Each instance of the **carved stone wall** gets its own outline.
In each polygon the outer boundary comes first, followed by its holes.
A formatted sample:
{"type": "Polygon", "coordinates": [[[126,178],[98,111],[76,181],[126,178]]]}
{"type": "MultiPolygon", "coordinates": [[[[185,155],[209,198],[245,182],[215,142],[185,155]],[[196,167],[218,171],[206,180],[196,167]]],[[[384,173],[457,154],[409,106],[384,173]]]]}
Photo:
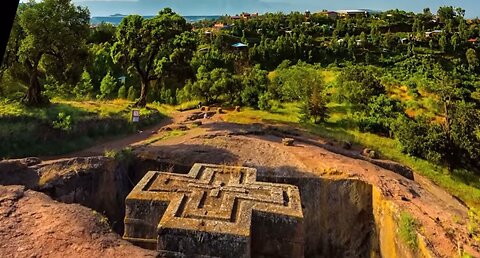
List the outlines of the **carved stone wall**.
{"type": "Polygon", "coordinates": [[[195,164],[187,175],[157,172],[150,172],[143,178],[126,199],[126,210],[124,238],[138,245],[168,254],[193,256],[197,255],[222,257],[304,257],[304,240],[303,217],[299,191],[296,186],[261,182],[256,182],[256,170],[251,168],[199,164],[195,164]]]}

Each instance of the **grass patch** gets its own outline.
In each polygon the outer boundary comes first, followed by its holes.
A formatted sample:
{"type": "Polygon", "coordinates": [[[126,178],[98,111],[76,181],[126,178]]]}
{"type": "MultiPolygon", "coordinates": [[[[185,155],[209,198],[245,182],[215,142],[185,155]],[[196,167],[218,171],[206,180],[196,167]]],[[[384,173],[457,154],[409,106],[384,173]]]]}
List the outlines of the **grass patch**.
{"type": "Polygon", "coordinates": [[[469,233],[475,241],[480,242],[480,218],[479,214],[475,209],[471,209],[468,214],[468,221],[467,228],[469,233]]]}
{"type": "Polygon", "coordinates": [[[195,109],[197,108],[200,101],[196,100],[192,100],[192,101],[185,102],[176,106],[175,105],[175,110],[180,111],[185,111],[195,109]]]}
{"type": "Polygon", "coordinates": [[[324,123],[317,125],[299,123],[299,108],[297,103],[287,103],[286,104],[278,105],[270,112],[249,109],[245,109],[240,112],[233,112],[226,115],[225,119],[230,122],[246,124],[258,122],[274,123],[282,123],[297,126],[306,129],[311,133],[327,139],[342,141],[349,141],[356,144],[373,149],[383,157],[411,167],[414,171],[426,177],[453,195],[459,198],[473,208],[480,209],[480,177],[470,173],[467,176],[465,171],[456,171],[450,174],[446,168],[415,157],[409,156],[402,153],[402,146],[397,140],[369,133],[364,133],[357,130],[354,125],[352,117],[348,115],[349,111],[352,107],[336,104],[329,104],[330,118],[324,123]]]}
{"type": "Polygon", "coordinates": [[[29,156],[42,156],[59,155],[79,150],[92,145],[99,139],[114,139],[134,132],[157,123],[167,115],[176,111],[172,108],[165,105],[150,104],[145,108],[140,109],[140,123],[136,124],[131,122],[131,114],[133,103],[126,100],[98,101],[70,101],[54,99],[49,106],[41,108],[31,108],[18,103],[5,101],[0,103],[0,151],[0,158],[19,158],[29,156]]]}
{"type": "Polygon", "coordinates": [[[110,158],[112,158],[118,161],[123,162],[128,164],[129,163],[133,160],[134,156],[132,149],[128,147],[129,148],[125,148],[119,151],[113,150],[105,150],[104,156],[110,158]]]}
{"type": "Polygon", "coordinates": [[[172,131],[166,132],[166,133],[156,137],[151,138],[143,142],[142,145],[149,145],[159,141],[161,141],[177,137],[182,136],[186,134],[186,132],[178,130],[174,130],[172,131]]]}
{"type": "Polygon", "coordinates": [[[403,210],[400,214],[400,219],[399,217],[398,225],[399,229],[398,234],[401,240],[408,246],[413,250],[415,250],[418,248],[417,235],[417,224],[414,218],[408,213],[404,211],[403,210]]]}

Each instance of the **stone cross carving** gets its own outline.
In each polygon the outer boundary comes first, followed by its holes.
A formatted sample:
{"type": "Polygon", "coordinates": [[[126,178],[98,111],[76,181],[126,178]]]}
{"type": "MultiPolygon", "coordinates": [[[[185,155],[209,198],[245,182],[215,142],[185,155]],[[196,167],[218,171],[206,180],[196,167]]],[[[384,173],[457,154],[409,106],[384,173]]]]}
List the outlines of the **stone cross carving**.
{"type": "Polygon", "coordinates": [[[303,256],[303,216],[298,188],[290,185],[256,182],[256,170],[251,168],[221,166],[201,164],[195,164],[188,175],[156,172],[148,172],[126,199],[125,238],[141,246],[153,248],[166,253],[179,253],[185,255],[202,255],[222,257],[248,257],[257,255],[283,257],[296,257],[303,256]]]}

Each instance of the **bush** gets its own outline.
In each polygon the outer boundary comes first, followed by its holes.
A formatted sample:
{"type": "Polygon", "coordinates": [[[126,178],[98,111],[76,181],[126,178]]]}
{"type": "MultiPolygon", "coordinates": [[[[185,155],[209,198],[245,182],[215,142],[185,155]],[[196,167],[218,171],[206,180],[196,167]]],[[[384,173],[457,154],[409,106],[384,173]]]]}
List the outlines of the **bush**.
{"type": "Polygon", "coordinates": [[[120,87],[118,91],[118,99],[125,99],[127,98],[127,94],[125,85],[124,85],[120,87]]]}
{"type": "Polygon", "coordinates": [[[444,160],[448,151],[448,140],[447,136],[440,125],[432,123],[426,119],[421,117],[416,120],[401,116],[393,124],[393,129],[395,137],[399,140],[402,145],[402,151],[410,155],[419,157],[437,163],[444,160]]]}
{"type": "Polygon", "coordinates": [[[376,72],[373,67],[359,67],[356,66],[347,68],[346,67],[339,77],[337,93],[337,97],[339,101],[343,102],[344,101],[348,102],[352,104],[365,106],[369,103],[371,98],[386,93],[385,87],[381,83],[377,77],[376,72]]]}
{"type": "Polygon", "coordinates": [[[110,72],[102,79],[100,87],[100,92],[101,94],[96,98],[102,99],[110,97],[116,88],[117,84],[117,81],[110,72]]]}
{"type": "Polygon", "coordinates": [[[359,112],[355,114],[358,125],[360,130],[364,132],[379,133],[386,134],[390,134],[391,130],[392,124],[398,116],[402,115],[403,111],[398,101],[392,99],[385,95],[381,94],[381,95],[371,98],[370,102],[366,108],[363,112],[359,112]]]}
{"type": "Polygon", "coordinates": [[[74,93],[77,99],[84,99],[89,98],[91,97],[94,90],[91,78],[89,73],[86,70],[82,73],[80,82],[78,83],[77,84],[73,90],[74,93]]]}
{"type": "Polygon", "coordinates": [[[261,94],[258,101],[258,107],[260,110],[264,110],[267,111],[272,109],[272,97],[270,93],[266,92],[262,94],[261,94]]]}
{"type": "Polygon", "coordinates": [[[133,86],[131,86],[128,88],[128,92],[127,99],[131,101],[135,101],[138,97],[138,93],[137,92],[133,86]]]}
{"type": "Polygon", "coordinates": [[[399,225],[399,229],[398,233],[403,242],[408,245],[411,249],[416,250],[418,246],[417,239],[417,234],[416,227],[417,229],[417,224],[415,220],[409,213],[405,212],[401,212],[400,215],[399,225]]]}
{"type": "Polygon", "coordinates": [[[53,128],[59,129],[65,131],[71,131],[72,129],[72,121],[71,116],[66,114],[62,112],[60,112],[57,117],[57,120],[53,121],[53,128]]]}
{"type": "Polygon", "coordinates": [[[307,86],[306,90],[300,111],[300,117],[301,121],[306,122],[313,120],[314,123],[318,123],[323,121],[328,117],[326,103],[326,94],[325,96],[323,81],[317,80],[307,86]]]}

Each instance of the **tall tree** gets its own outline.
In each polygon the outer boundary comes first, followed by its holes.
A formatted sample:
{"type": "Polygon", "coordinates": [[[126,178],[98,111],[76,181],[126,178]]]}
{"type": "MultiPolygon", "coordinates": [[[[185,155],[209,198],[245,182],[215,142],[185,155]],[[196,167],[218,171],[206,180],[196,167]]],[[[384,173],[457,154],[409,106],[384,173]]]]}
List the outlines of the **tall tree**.
{"type": "Polygon", "coordinates": [[[25,37],[22,41],[18,53],[20,61],[28,71],[29,77],[29,88],[24,98],[24,102],[30,105],[39,105],[45,102],[46,98],[42,96],[42,92],[43,88],[39,80],[41,74],[40,67],[55,71],[54,77],[62,76],[67,81],[70,74],[74,69],[79,71],[78,77],[80,77],[83,67],[77,70],[80,53],[85,53],[85,40],[89,32],[90,15],[88,9],[76,6],[69,0],[45,0],[37,4],[29,3],[29,7],[19,14],[19,23],[25,33],[25,37]]]}
{"type": "Polygon", "coordinates": [[[150,19],[145,19],[141,16],[137,15],[131,15],[124,18],[117,29],[116,41],[112,49],[112,56],[115,62],[120,63],[130,74],[139,76],[141,83],[141,92],[140,97],[135,105],[141,107],[146,106],[147,100],[147,95],[151,81],[161,79],[166,67],[171,63],[170,56],[174,51],[175,45],[175,39],[180,36],[183,32],[190,31],[191,27],[184,18],[174,12],[169,8],[165,8],[156,16],[150,19]]]}
{"type": "Polygon", "coordinates": [[[469,48],[466,52],[466,58],[469,65],[470,70],[473,71],[475,70],[479,63],[479,58],[478,60],[477,54],[475,50],[471,48],[469,48]]]}

